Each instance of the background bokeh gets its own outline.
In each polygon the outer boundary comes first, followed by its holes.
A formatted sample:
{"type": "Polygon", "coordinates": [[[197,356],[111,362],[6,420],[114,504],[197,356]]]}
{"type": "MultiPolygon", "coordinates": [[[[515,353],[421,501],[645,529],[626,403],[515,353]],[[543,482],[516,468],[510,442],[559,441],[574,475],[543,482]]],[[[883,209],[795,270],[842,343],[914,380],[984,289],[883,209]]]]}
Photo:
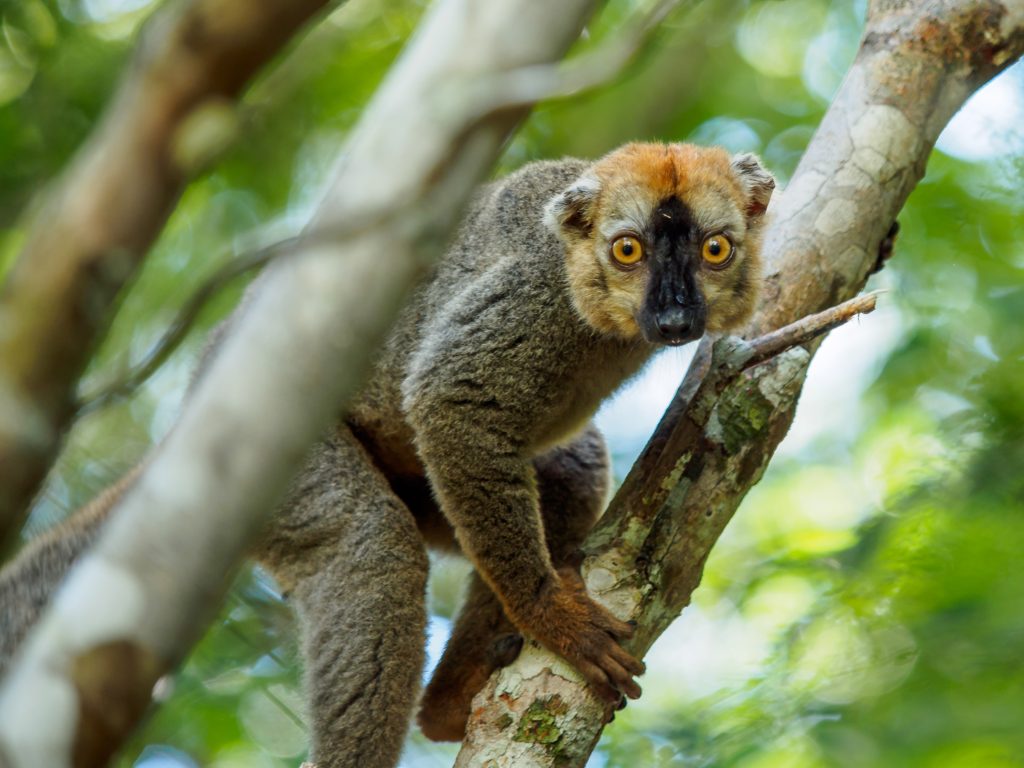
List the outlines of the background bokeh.
{"type": "MultiPolygon", "coordinates": [[[[592,757],[592,766],[919,767],[1024,765],[1024,397],[1024,69],[1017,65],[980,92],[947,129],[903,214],[896,258],[872,283],[888,290],[878,312],[832,334],[814,362],[795,425],[761,484],[748,497],[712,556],[693,604],[650,652],[644,697],[619,714],[592,757]]],[[[117,320],[94,358],[84,391],[116,377],[148,350],[192,291],[221,264],[251,247],[298,231],[314,205],[342,140],[423,12],[421,0],[351,0],[298,42],[250,91],[233,127],[240,140],[189,188],[138,280],[123,296],[117,320]]],[[[505,153],[499,172],[542,157],[596,156],[630,139],[691,140],[758,152],[783,181],[791,173],[855,53],[865,9],[863,2],[712,0],[682,5],[622,79],[592,94],[539,108],[505,153]]],[[[301,763],[307,742],[290,610],[264,574],[245,568],[218,620],[179,674],[159,685],[160,707],[120,760],[122,766],[284,767],[301,763]]],[[[0,275],[16,254],[40,191],[60,170],[94,124],[153,2],[139,0],[3,0],[0,11],[0,275]]],[[[135,462],[173,423],[205,330],[228,312],[243,286],[240,282],[209,307],[186,344],[133,398],[87,415],[79,423],[30,521],[29,535],[60,519],[135,462]]],[[[685,370],[687,352],[669,350],[600,413],[622,478],[685,370]]],[[[460,597],[466,565],[442,558],[432,578],[430,654],[436,660],[460,597]]],[[[609,41],[643,2],[611,0],[579,48],[609,41]]],[[[455,747],[431,745],[413,731],[403,766],[450,766],[455,747]]]]}

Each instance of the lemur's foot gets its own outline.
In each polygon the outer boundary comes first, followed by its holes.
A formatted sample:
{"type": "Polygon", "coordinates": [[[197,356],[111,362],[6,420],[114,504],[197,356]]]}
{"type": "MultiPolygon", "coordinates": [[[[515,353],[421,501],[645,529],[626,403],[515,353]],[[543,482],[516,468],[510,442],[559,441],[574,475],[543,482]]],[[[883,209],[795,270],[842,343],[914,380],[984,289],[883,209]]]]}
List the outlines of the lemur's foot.
{"type": "Polygon", "coordinates": [[[510,665],[518,658],[524,643],[524,637],[516,632],[507,632],[495,636],[484,648],[470,647],[473,654],[467,653],[460,658],[448,657],[439,665],[425,691],[418,716],[418,721],[423,735],[434,741],[461,741],[464,736],[473,697],[484,685],[494,670],[510,665]]]}

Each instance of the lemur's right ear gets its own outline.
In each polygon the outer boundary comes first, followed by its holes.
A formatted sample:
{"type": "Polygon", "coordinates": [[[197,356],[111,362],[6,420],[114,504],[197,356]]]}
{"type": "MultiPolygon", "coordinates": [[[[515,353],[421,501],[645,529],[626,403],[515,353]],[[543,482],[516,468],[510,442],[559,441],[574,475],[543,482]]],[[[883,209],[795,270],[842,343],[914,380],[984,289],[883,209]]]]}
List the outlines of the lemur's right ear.
{"type": "Polygon", "coordinates": [[[776,185],[775,180],[771,173],[764,168],[759,158],[751,153],[742,153],[732,156],[731,161],[731,166],[736,173],[748,195],[747,216],[751,219],[758,219],[764,215],[776,185]]]}
{"type": "Polygon", "coordinates": [[[552,198],[544,208],[544,223],[560,237],[574,237],[581,238],[589,235],[593,227],[593,208],[600,188],[599,181],[587,175],[580,177],[567,188],[552,198]]]}

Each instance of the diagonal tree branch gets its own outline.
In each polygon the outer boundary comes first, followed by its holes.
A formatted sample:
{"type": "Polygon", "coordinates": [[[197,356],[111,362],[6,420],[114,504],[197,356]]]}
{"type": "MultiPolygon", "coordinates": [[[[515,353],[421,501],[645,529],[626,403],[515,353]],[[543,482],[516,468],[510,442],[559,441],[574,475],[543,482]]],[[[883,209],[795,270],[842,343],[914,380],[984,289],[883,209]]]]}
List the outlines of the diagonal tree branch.
{"type": "Polygon", "coordinates": [[[34,220],[25,246],[0,291],[0,548],[19,529],[27,507],[56,454],[74,411],[74,389],[94,346],[108,325],[115,297],[133,274],[164,224],[193,169],[188,156],[195,151],[195,127],[204,115],[230,105],[250,78],[285,45],[295,32],[327,4],[327,0],[269,0],[256,4],[233,0],[172,0],[147,26],[132,64],[97,129],[50,193],[34,220]]]}
{"type": "MultiPolygon", "coordinates": [[[[499,679],[496,690],[505,710],[497,719],[486,719],[477,714],[477,727],[472,731],[456,766],[488,765],[491,760],[510,765],[560,765],[558,758],[586,759],[599,732],[587,727],[593,717],[602,715],[600,704],[563,698],[560,684],[576,674],[560,659],[551,668],[551,655],[532,642],[515,665],[519,669],[508,679],[499,679]],[[557,753],[547,746],[552,732],[546,729],[562,717],[571,722],[561,733],[570,735],[570,739],[557,738],[557,753]],[[534,694],[533,684],[547,685],[536,699],[520,695],[524,682],[534,694]],[[518,720],[518,730],[511,745],[501,732],[518,720]]],[[[804,349],[792,349],[807,343],[860,314],[871,313],[875,308],[877,293],[871,293],[807,317],[748,342],[731,336],[715,342],[707,372],[689,399],[672,442],[694,442],[720,418],[719,397],[744,371],[782,354],[790,373],[788,383],[777,391],[768,393],[780,406],[788,403],[799,393],[799,383],[810,357],[804,349]]],[[[644,527],[652,533],[646,541],[655,542],[654,534],[675,514],[674,486],[662,481],[658,486],[645,488],[644,509],[653,511],[653,518],[641,520],[644,527]]],[[[691,452],[680,459],[671,446],[660,452],[659,461],[648,474],[650,478],[684,477],[693,466],[699,467],[700,458],[691,452]]],[[[587,579],[592,589],[602,584],[604,597],[623,586],[614,572],[592,560],[587,579]]],[[[631,567],[650,572],[664,553],[641,547],[631,567]]],[[[643,596],[633,592],[630,604],[616,606],[636,616],[643,596]]],[[[600,533],[590,537],[591,547],[597,544],[600,533]]],[[[618,561],[620,570],[627,565],[618,561]]]]}
{"type": "MultiPolygon", "coordinates": [[[[871,4],[860,52],[778,205],[765,243],[769,274],[759,310],[747,333],[753,337],[858,293],[876,261],[879,244],[924,170],[928,155],[943,126],[975,90],[1024,52],[1024,6],[1017,0],[881,0],[871,4]]],[[[798,347],[741,375],[710,400],[706,395],[721,377],[721,350],[704,343],[675,400],[587,544],[589,555],[583,566],[589,589],[621,617],[635,619],[639,625],[630,649],[642,655],[686,605],[701,576],[708,554],[747,491],[759,479],[790,424],[811,354],[798,347]],[[712,358],[708,375],[701,369],[712,358]]],[[[456,765],[461,767],[494,765],[582,767],[599,737],[608,712],[585,689],[577,674],[554,656],[530,647],[516,663],[496,674],[475,701],[468,736],[456,765]]]]}

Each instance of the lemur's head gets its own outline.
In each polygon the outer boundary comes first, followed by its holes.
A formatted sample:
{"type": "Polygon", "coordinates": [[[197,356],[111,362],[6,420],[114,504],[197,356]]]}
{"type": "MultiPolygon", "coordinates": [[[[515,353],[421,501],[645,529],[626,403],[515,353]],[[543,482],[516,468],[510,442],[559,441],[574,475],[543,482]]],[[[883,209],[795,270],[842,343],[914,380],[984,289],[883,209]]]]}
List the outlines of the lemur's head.
{"type": "Polygon", "coordinates": [[[675,345],[696,339],[706,331],[723,331],[737,328],[752,314],[761,272],[760,245],[764,215],[776,182],[753,154],[730,156],[725,150],[684,144],[636,144],[628,144],[597,161],[577,180],[547,203],[545,221],[565,243],[568,274],[574,303],[582,317],[598,330],[631,340],[641,334],[648,342],[675,345]]]}

